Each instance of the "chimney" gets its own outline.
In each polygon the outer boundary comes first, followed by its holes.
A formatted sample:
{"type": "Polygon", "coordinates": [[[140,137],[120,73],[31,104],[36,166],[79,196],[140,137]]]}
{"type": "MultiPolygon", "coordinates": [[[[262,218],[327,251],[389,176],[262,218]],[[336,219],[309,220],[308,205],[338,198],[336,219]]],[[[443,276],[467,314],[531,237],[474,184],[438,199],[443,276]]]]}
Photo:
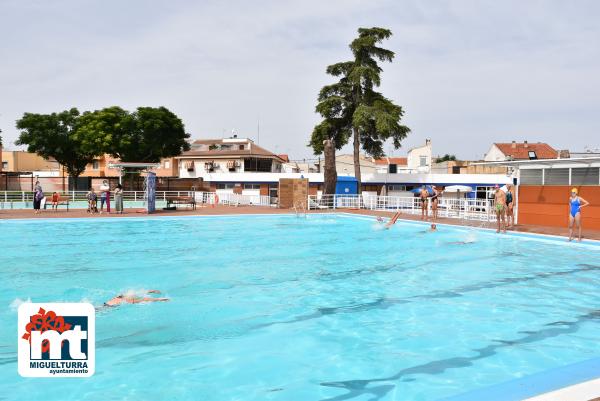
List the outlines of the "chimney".
{"type": "Polygon", "coordinates": [[[528,148],[528,144],[527,140],[524,140],[524,148],[528,148]]]}
{"type": "Polygon", "coordinates": [[[516,142],[513,140],[511,144],[511,148],[516,149],[516,142]]]}

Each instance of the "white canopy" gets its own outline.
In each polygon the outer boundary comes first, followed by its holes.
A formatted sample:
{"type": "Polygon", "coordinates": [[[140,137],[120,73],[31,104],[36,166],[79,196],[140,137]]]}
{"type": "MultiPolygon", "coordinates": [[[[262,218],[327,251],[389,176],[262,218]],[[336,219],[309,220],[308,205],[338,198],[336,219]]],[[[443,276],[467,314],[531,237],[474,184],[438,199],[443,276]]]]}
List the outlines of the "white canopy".
{"type": "Polygon", "coordinates": [[[470,186],[462,185],[451,185],[453,186],[448,186],[444,188],[444,192],[459,193],[463,193],[472,192],[473,190],[470,186]]]}

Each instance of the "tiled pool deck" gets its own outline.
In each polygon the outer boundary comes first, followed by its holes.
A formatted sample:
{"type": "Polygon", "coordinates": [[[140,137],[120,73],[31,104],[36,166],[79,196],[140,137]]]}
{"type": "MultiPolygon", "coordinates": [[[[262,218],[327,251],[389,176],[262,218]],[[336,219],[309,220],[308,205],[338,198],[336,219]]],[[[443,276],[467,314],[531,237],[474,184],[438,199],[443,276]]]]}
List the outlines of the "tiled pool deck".
{"type": "MultiPolygon", "coordinates": [[[[455,397],[448,398],[446,401],[600,401],[600,358],[593,360],[520,379],[490,387],[455,397]]],[[[58,218],[98,218],[149,217],[144,211],[137,209],[127,209],[125,214],[89,214],[84,210],[78,209],[53,211],[46,210],[39,214],[34,214],[33,210],[14,209],[16,210],[0,210],[0,219],[35,219],[58,218]]],[[[288,214],[294,212],[288,209],[252,206],[220,206],[199,207],[195,210],[185,208],[174,211],[157,210],[152,216],[187,216],[253,214],[288,214]]],[[[564,227],[560,228],[539,226],[519,225],[510,231],[522,233],[562,236],[568,236],[568,229],[564,227]]],[[[459,219],[439,218],[436,222],[442,224],[468,226],[493,229],[497,228],[495,222],[468,221],[459,219]]],[[[393,216],[394,212],[344,209],[335,210],[315,210],[308,213],[350,213],[360,215],[389,217],[393,216]]],[[[600,240],[600,230],[585,230],[585,220],[583,234],[585,240],[600,240]]],[[[420,221],[420,216],[403,214],[400,219],[420,221]]]]}

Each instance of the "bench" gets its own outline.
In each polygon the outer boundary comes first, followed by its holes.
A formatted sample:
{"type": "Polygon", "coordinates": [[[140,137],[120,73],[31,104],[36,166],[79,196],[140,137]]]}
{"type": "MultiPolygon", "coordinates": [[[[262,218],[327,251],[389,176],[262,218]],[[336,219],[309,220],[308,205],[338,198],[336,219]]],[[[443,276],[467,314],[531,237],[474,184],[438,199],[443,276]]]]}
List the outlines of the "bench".
{"type": "Polygon", "coordinates": [[[186,205],[191,206],[193,210],[196,210],[196,201],[194,197],[168,197],[167,200],[167,208],[171,207],[171,205],[182,205],[186,205]]]}
{"type": "MultiPolygon", "coordinates": [[[[67,212],[69,211],[69,205],[70,203],[68,199],[66,200],[60,200],[57,204],[57,210],[59,206],[66,206],[67,212]]],[[[52,202],[47,200],[44,205],[44,209],[52,209],[52,202]]]]}

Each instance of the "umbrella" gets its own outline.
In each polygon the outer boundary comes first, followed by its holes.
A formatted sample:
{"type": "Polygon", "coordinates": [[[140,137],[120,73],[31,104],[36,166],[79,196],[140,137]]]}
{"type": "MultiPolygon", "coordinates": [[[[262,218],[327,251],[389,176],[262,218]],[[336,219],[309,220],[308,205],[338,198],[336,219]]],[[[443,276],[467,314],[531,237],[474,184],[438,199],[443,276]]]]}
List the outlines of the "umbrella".
{"type": "MultiPolygon", "coordinates": [[[[433,189],[430,185],[425,186],[425,187],[427,190],[430,196],[434,194],[433,189]]],[[[422,187],[418,187],[410,191],[411,192],[415,194],[420,194],[422,187]]]]}
{"type": "Polygon", "coordinates": [[[459,193],[466,193],[471,192],[473,191],[472,187],[464,185],[451,185],[453,186],[449,186],[445,187],[444,192],[459,193]]]}

